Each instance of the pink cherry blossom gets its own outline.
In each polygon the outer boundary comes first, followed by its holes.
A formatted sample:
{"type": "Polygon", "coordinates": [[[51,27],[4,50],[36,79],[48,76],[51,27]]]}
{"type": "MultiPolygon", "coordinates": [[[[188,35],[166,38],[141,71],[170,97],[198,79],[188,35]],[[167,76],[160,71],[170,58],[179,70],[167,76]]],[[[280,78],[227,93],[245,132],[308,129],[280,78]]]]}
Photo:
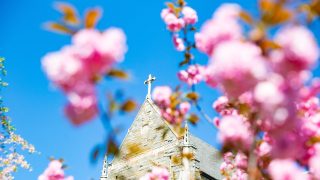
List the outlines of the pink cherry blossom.
{"type": "Polygon", "coordinates": [[[169,107],[161,107],[161,113],[164,119],[170,123],[171,124],[175,124],[173,125],[179,124],[184,120],[183,118],[185,114],[184,112],[183,112],[179,109],[177,109],[169,107]]]}
{"type": "Polygon", "coordinates": [[[248,179],[248,175],[244,170],[240,169],[236,169],[235,173],[232,175],[231,180],[247,180],[248,179]]]}
{"type": "Polygon", "coordinates": [[[42,65],[49,78],[54,81],[54,83],[60,86],[65,90],[64,86],[73,86],[75,81],[87,81],[99,76],[103,76],[111,67],[114,63],[122,60],[127,49],[126,46],[126,39],[122,30],[115,28],[111,28],[102,33],[93,29],[89,29],[81,30],[74,35],[72,40],[73,44],[64,48],[60,51],[48,54],[43,58],[42,65]]]}
{"type": "Polygon", "coordinates": [[[232,163],[234,159],[234,155],[230,152],[227,152],[223,154],[223,158],[224,162],[228,163],[232,163]]]}
{"type": "Polygon", "coordinates": [[[75,45],[79,46],[94,47],[101,37],[101,33],[98,30],[94,29],[83,29],[79,31],[72,37],[72,43],[75,45]]]}
{"type": "Polygon", "coordinates": [[[320,155],[319,155],[312,157],[309,161],[309,165],[311,174],[312,174],[315,179],[320,179],[320,155]]]}
{"type": "Polygon", "coordinates": [[[169,173],[167,169],[162,167],[154,167],[150,173],[148,173],[139,179],[142,180],[169,180],[169,173]]]}
{"type": "Polygon", "coordinates": [[[235,157],[235,164],[237,168],[244,170],[246,170],[248,165],[248,158],[244,153],[240,152],[239,151],[235,157]]]}
{"type": "Polygon", "coordinates": [[[71,176],[66,177],[64,174],[64,170],[62,169],[62,165],[63,166],[61,162],[57,160],[54,160],[50,162],[47,168],[38,178],[38,180],[73,180],[73,177],[71,176]]]}
{"type": "Polygon", "coordinates": [[[287,128],[285,127],[281,129],[278,128],[271,132],[270,133],[270,137],[272,138],[272,142],[269,144],[272,146],[271,151],[271,156],[275,158],[296,158],[300,156],[303,152],[303,146],[302,148],[303,140],[299,133],[289,129],[285,129],[287,128]]]}
{"type": "Polygon", "coordinates": [[[281,104],[283,102],[284,98],[283,92],[281,90],[277,85],[269,81],[264,81],[259,83],[258,83],[254,91],[254,97],[256,101],[264,105],[265,107],[274,106],[281,104]]]}
{"type": "Polygon", "coordinates": [[[220,171],[223,176],[225,176],[225,179],[236,180],[244,180],[248,179],[248,175],[245,171],[247,164],[247,158],[243,153],[239,152],[236,157],[230,152],[227,152],[223,154],[223,161],[220,167],[220,171]]]}
{"type": "Polygon", "coordinates": [[[110,58],[111,61],[116,62],[120,62],[124,59],[124,55],[127,51],[126,41],[126,37],[125,34],[121,29],[113,27],[106,30],[102,33],[102,39],[98,42],[97,49],[104,57],[109,58],[110,58]]]}
{"type": "Polygon", "coordinates": [[[216,11],[215,10],[214,17],[218,19],[233,20],[238,18],[241,11],[241,9],[240,5],[233,3],[224,3],[226,4],[222,4],[216,11]]]}
{"type": "Polygon", "coordinates": [[[309,180],[310,178],[306,171],[305,171],[298,167],[298,166],[293,160],[289,159],[282,159],[284,160],[278,159],[274,159],[276,160],[271,161],[270,166],[269,164],[268,170],[270,174],[272,179],[283,180],[309,180]]]}
{"type": "Polygon", "coordinates": [[[172,91],[170,87],[166,86],[159,86],[155,87],[152,93],[152,96],[153,100],[159,104],[162,104],[169,105],[170,101],[170,97],[172,93],[172,91]]]}
{"type": "Polygon", "coordinates": [[[257,153],[259,157],[261,157],[265,156],[270,155],[271,149],[272,148],[269,143],[268,143],[265,141],[263,141],[259,146],[257,150],[257,153]]]}
{"type": "Polygon", "coordinates": [[[232,40],[238,40],[242,38],[242,30],[240,26],[237,21],[237,17],[240,11],[240,7],[235,4],[224,4],[218,8],[216,12],[213,16],[211,20],[207,21],[201,28],[200,32],[195,34],[196,47],[201,51],[205,53],[210,56],[212,55],[215,48],[222,42],[232,40]]]}
{"type": "Polygon", "coordinates": [[[174,47],[175,47],[177,51],[184,51],[185,49],[185,47],[183,39],[179,38],[177,34],[173,35],[173,41],[174,47]]]}
{"type": "Polygon", "coordinates": [[[79,125],[85,122],[89,119],[93,118],[97,115],[98,111],[97,102],[95,94],[89,94],[83,95],[75,93],[69,93],[68,95],[69,103],[65,108],[65,113],[72,123],[76,125],[79,125]]]}
{"type": "Polygon", "coordinates": [[[302,129],[301,129],[304,135],[307,135],[309,137],[316,136],[320,136],[320,114],[318,113],[314,113],[304,118],[303,119],[302,129]]]}
{"type": "Polygon", "coordinates": [[[286,27],[280,30],[277,34],[275,38],[275,42],[279,44],[282,48],[273,52],[271,58],[274,64],[276,69],[282,73],[288,74],[292,71],[299,71],[308,68],[315,63],[319,56],[319,48],[317,45],[315,38],[311,32],[306,28],[302,26],[289,26],[291,27],[286,27]]]}
{"type": "Polygon", "coordinates": [[[167,29],[173,32],[177,32],[181,30],[185,25],[185,23],[183,19],[182,18],[178,18],[174,13],[169,10],[166,10],[166,9],[161,12],[161,16],[166,25],[167,25],[167,29]]]}
{"type": "Polygon", "coordinates": [[[310,158],[309,162],[310,172],[313,176],[316,179],[320,179],[320,143],[318,143],[314,145],[315,151],[314,157],[310,158]]]}
{"type": "Polygon", "coordinates": [[[112,67],[116,63],[122,60],[127,50],[125,33],[117,28],[110,28],[102,33],[94,29],[84,29],[77,32],[72,38],[72,44],[61,49],[60,51],[48,54],[43,58],[42,63],[43,69],[56,86],[62,89],[68,96],[69,103],[65,108],[65,113],[72,122],[74,124],[78,125],[95,117],[98,111],[97,107],[96,96],[94,92],[94,87],[96,80],[105,75],[112,67]]]}
{"type": "Polygon", "coordinates": [[[220,170],[221,174],[225,176],[229,176],[230,172],[232,172],[233,168],[234,170],[234,165],[229,163],[223,162],[222,162],[220,166],[220,170]]]}
{"type": "Polygon", "coordinates": [[[190,65],[187,70],[183,70],[179,71],[178,76],[178,77],[181,81],[185,82],[190,85],[198,84],[200,81],[204,80],[204,76],[205,68],[203,66],[197,65],[190,65]]]}
{"type": "Polygon", "coordinates": [[[213,56],[212,57],[206,70],[210,77],[220,84],[220,88],[228,95],[232,97],[237,97],[246,92],[253,89],[258,82],[266,77],[267,72],[267,68],[262,57],[260,48],[248,42],[232,41],[227,41],[229,42],[222,43],[218,46],[213,56]]]}
{"type": "Polygon", "coordinates": [[[198,20],[197,12],[193,9],[191,7],[185,6],[184,8],[183,6],[182,12],[183,18],[186,24],[195,24],[198,20]]]}
{"type": "Polygon", "coordinates": [[[215,109],[219,114],[223,116],[228,115],[230,115],[237,114],[235,109],[229,107],[229,99],[225,96],[220,96],[212,105],[213,109],[215,109]]]}
{"type": "Polygon", "coordinates": [[[191,106],[189,102],[182,102],[179,106],[180,112],[184,114],[185,114],[190,110],[191,106]]]}
{"type": "Polygon", "coordinates": [[[163,20],[168,14],[173,13],[171,9],[169,8],[165,8],[164,10],[163,8],[160,14],[160,15],[163,20]]]}
{"type": "Polygon", "coordinates": [[[218,129],[220,124],[220,119],[218,117],[214,117],[216,118],[213,118],[213,123],[218,129]]]}
{"type": "Polygon", "coordinates": [[[91,29],[87,29],[79,31],[73,38],[73,43],[75,47],[79,48],[79,51],[77,51],[79,58],[81,58],[86,67],[90,70],[92,76],[99,75],[107,72],[112,66],[115,62],[119,62],[122,60],[127,49],[126,44],[126,39],[124,34],[122,30],[115,28],[111,28],[101,33],[96,30],[91,29]]]}
{"type": "Polygon", "coordinates": [[[45,56],[42,61],[42,66],[43,68],[50,80],[52,80],[54,84],[61,88],[65,91],[69,91],[72,87],[80,81],[84,79],[85,79],[84,74],[84,67],[80,59],[76,58],[74,55],[69,53],[70,52],[63,51],[62,52],[58,52],[50,53],[45,56]]]}
{"type": "Polygon", "coordinates": [[[234,162],[234,156],[231,152],[227,152],[223,154],[223,162],[221,163],[220,168],[221,174],[223,174],[225,176],[230,176],[231,173],[235,167],[234,162]]]}
{"type": "Polygon", "coordinates": [[[253,140],[252,132],[251,132],[249,123],[245,121],[244,117],[240,115],[232,115],[228,116],[224,116],[221,120],[219,127],[219,132],[218,136],[220,141],[225,145],[240,148],[238,149],[248,150],[253,140]]]}

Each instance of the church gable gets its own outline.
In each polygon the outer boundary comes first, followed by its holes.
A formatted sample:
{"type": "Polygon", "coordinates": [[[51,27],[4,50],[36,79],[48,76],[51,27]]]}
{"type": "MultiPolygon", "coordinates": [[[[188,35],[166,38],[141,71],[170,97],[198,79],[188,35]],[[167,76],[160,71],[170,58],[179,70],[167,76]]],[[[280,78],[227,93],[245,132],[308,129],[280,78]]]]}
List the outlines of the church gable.
{"type": "Polygon", "coordinates": [[[108,165],[107,158],[105,159],[101,177],[100,180],[109,180],[124,179],[133,180],[138,179],[144,175],[155,166],[161,166],[167,168],[170,175],[170,179],[183,179],[185,173],[189,173],[196,179],[221,179],[222,177],[219,171],[219,165],[221,162],[221,158],[218,151],[214,148],[191,135],[188,130],[188,126],[186,123],[182,133],[181,130],[178,136],[169,123],[163,119],[157,106],[151,101],[151,82],[156,79],[150,75],[144,84],[148,84],[148,93],[146,99],[142,105],[119,149],[119,153],[108,165]],[[191,154],[191,158],[187,161],[182,160],[182,153],[191,154]]]}
{"type": "Polygon", "coordinates": [[[157,149],[163,146],[170,144],[176,144],[172,142],[178,141],[178,137],[176,135],[170,128],[168,124],[162,119],[161,115],[158,111],[157,107],[156,107],[150,99],[146,99],[139,111],[134,121],[128,131],[126,136],[123,141],[120,147],[119,156],[115,157],[112,163],[115,163],[119,161],[123,161],[128,160],[152,150],[157,149]]]}

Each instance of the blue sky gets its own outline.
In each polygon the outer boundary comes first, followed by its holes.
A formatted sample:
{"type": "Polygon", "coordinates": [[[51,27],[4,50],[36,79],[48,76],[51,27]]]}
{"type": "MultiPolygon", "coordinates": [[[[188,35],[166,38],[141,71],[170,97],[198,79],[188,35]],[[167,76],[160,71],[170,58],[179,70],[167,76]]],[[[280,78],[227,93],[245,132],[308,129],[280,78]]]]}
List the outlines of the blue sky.
{"type": "MultiPolygon", "coordinates": [[[[90,152],[95,145],[103,141],[106,134],[100,121],[96,119],[76,129],[64,116],[62,110],[66,100],[60,91],[50,85],[41,68],[41,59],[47,52],[59,50],[62,46],[70,43],[70,37],[51,33],[41,28],[45,21],[58,19],[59,15],[52,7],[54,0],[0,0],[0,18],[1,22],[0,35],[0,56],[6,57],[6,67],[8,71],[7,81],[11,85],[3,92],[5,103],[10,109],[10,115],[18,133],[34,144],[41,154],[26,157],[33,166],[33,171],[29,172],[22,170],[15,174],[17,179],[36,179],[46,167],[50,156],[58,158],[64,158],[68,166],[66,173],[72,175],[77,179],[98,179],[102,165],[101,158],[97,164],[90,164],[90,152]]],[[[68,2],[74,4],[82,12],[87,7],[101,6],[104,10],[103,17],[98,26],[100,30],[113,26],[122,28],[127,35],[129,51],[126,55],[125,60],[119,67],[126,69],[131,73],[132,77],[129,82],[113,81],[103,83],[98,91],[102,92],[107,89],[123,88],[128,96],[136,99],[140,104],[144,101],[147,90],[143,83],[149,73],[154,74],[157,78],[155,85],[167,85],[174,86],[178,84],[176,73],[178,69],[178,62],[182,60],[182,55],[174,50],[169,34],[160,18],[160,12],[166,2],[162,0],[143,1],[117,0],[73,0],[68,2]]],[[[189,5],[198,11],[199,20],[198,27],[206,20],[210,18],[214,10],[225,1],[213,0],[188,0],[189,5]]],[[[190,128],[192,132],[209,143],[217,147],[216,130],[203,119],[197,126],[190,128]]],[[[210,104],[217,96],[217,91],[207,88],[202,84],[199,88],[207,98],[200,103],[213,118],[214,114],[210,104]]],[[[114,118],[115,124],[123,125],[123,131],[118,138],[121,140],[134,118],[136,112],[128,116],[114,118]]],[[[241,2],[242,6],[252,12],[256,10],[256,2],[251,0],[239,0],[234,2],[241,2]]],[[[199,63],[206,64],[208,58],[204,55],[196,54],[199,63]]]]}

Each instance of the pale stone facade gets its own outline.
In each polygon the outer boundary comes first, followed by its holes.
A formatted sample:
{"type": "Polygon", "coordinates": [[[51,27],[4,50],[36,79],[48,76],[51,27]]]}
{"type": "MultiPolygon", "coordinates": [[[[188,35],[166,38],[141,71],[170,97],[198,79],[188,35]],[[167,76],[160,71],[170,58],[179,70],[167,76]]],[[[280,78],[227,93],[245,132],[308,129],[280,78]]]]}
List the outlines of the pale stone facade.
{"type": "Polygon", "coordinates": [[[102,173],[100,180],[131,179],[138,179],[152,169],[152,167],[158,165],[166,167],[170,173],[170,179],[182,179],[180,173],[185,169],[182,162],[173,161],[176,159],[181,159],[181,152],[186,150],[192,153],[193,157],[188,164],[192,179],[222,179],[219,171],[219,167],[221,163],[221,159],[218,150],[206,143],[190,134],[188,130],[186,132],[183,136],[178,136],[168,123],[162,118],[157,107],[150,98],[147,98],[140,109],[133,123],[129,129],[126,136],[121,144],[119,156],[115,157],[109,165],[105,157],[102,173]],[[132,154],[132,149],[135,150],[132,154]]]}

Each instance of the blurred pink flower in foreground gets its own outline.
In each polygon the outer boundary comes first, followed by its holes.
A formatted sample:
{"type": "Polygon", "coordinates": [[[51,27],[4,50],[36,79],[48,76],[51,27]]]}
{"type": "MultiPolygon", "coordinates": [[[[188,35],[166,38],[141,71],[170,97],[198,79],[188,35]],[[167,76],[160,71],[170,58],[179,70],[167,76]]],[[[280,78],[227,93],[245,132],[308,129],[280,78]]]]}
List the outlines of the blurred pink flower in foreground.
{"type": "Polygon", "coordinates": [[[205,53],[210,56],[212,55],[217,45],[223,42],[231,40],[238,40],[242,38],[242,29],[238,22],[238,16],[241,9],[239,5],[235,4],[222,4],[216,11],[213,16],[211,20],[207,21],[201,28],[200,32],[195,34],[196,47],[201,51],[205,53]]]}
{"type": "Polygon", "coordinates": [[[116,63],[122,61],[127,50],[125,35],[121,29],[111,28],[103,32],[93,29],[87,29],[81,30],[74,35],[72,39],[72,44],[63,48],[59,51],[50,53],[43,57],[42,64],[44,70],[50,80],[68,96],[69,104],[65,107],[65,112],[73,124],[78,125],[83,123],[91,119],[97,115],[98,110],[95,90],[94,86],[100,78],[106,74],[112,67],[116,63]]]}
{"type": "Polygon", "coordinates": [[[309,160],[310,173],[314,176],[315,179],[320,179],[320,143],[318,143],[314,145],[315,152],[313,157],[309,160]]]}
{"type": "Polygon", "coordinates": [[[314,35],[306,28],[302,26],[293,26],[291,27],[287,27],[282,29],[276,34],[275,38],[275,42],[279,44],[282,47],[278,50],[273,52],[271,58],[274,64],[276,69],[282,73],[289,73],[293,71],[297,71],[306,69],[311,67],[315,63],[319,56],[319,50],[314,35]]]}
{"type": "Polygon", "coordinates": [[[220,88],[229,96],[233,97],[237,97],[246,92],[253,89],[260,79],[261,80],[266,77],[267,70],[261,52],[260,48],[253,44],[248,42],[233,41],[229,41],[220,44],[213,55],[206,70],[209,77],[215,81],[220,84],[220,88]]]}
{"type": "Polygon", "coordinates": [[[219,126],[219,132],[218,136],[221,142],[225,145],[229,147],[235,147],[239,149],[241,149],[245,151],[249,149],[253,141],[253,134],[250,129],[250,124],[244,120],[246,119],[240,115],[230,115],[228,116],[224,116],[221,120],[219,126]]]}
{"type": "Polygon", "coordinates": [[[71,176],[65,177],[64,172],[64,170],[62,168],[63,166],[61,162],[57,160],[54,160],[50,162],[47,168],[38,178],[38,180],[71,180],[75,179],[71,176]]]}
{"type": "Polygon", "coordinates": [[[65,112],[67,116],[72,122],[73,124],[78,125],[86,121],[87,120],[92,118],[98,113],[96,96],[92,93],[93,94],[84,95],[80,95],[76,93],[71,93],[68,95],[69,103],[65,108],[65,112]]]}
{"type": "Polygon", "coordinates": [[[270,166],[269,164],[268,170],[272,178],[272,179],[279,180],[310,180],[310,178],[307,172],[300,168],[298,166],[295,162],[295,161],[289,159],[285,159],[281,160],[276,159],[272,161],[271,160],[270,166]]]}
{"type": "Polygon", "coordinates": [[[169,173],[167,169],[162,167],[154,167],[152,170],[152,172],[148,173],[139,179],[142,180],[169,180],[169,173]]]}
{"type": "Polygon", "coordinates": [[[166,86],[158,86],[156,87],[155,87],[152,93],[152,96],[153,100],[160,104],[169,105],[170,103],[170,97],[172,93],[172,91],[170,87],[166,86]]]}

